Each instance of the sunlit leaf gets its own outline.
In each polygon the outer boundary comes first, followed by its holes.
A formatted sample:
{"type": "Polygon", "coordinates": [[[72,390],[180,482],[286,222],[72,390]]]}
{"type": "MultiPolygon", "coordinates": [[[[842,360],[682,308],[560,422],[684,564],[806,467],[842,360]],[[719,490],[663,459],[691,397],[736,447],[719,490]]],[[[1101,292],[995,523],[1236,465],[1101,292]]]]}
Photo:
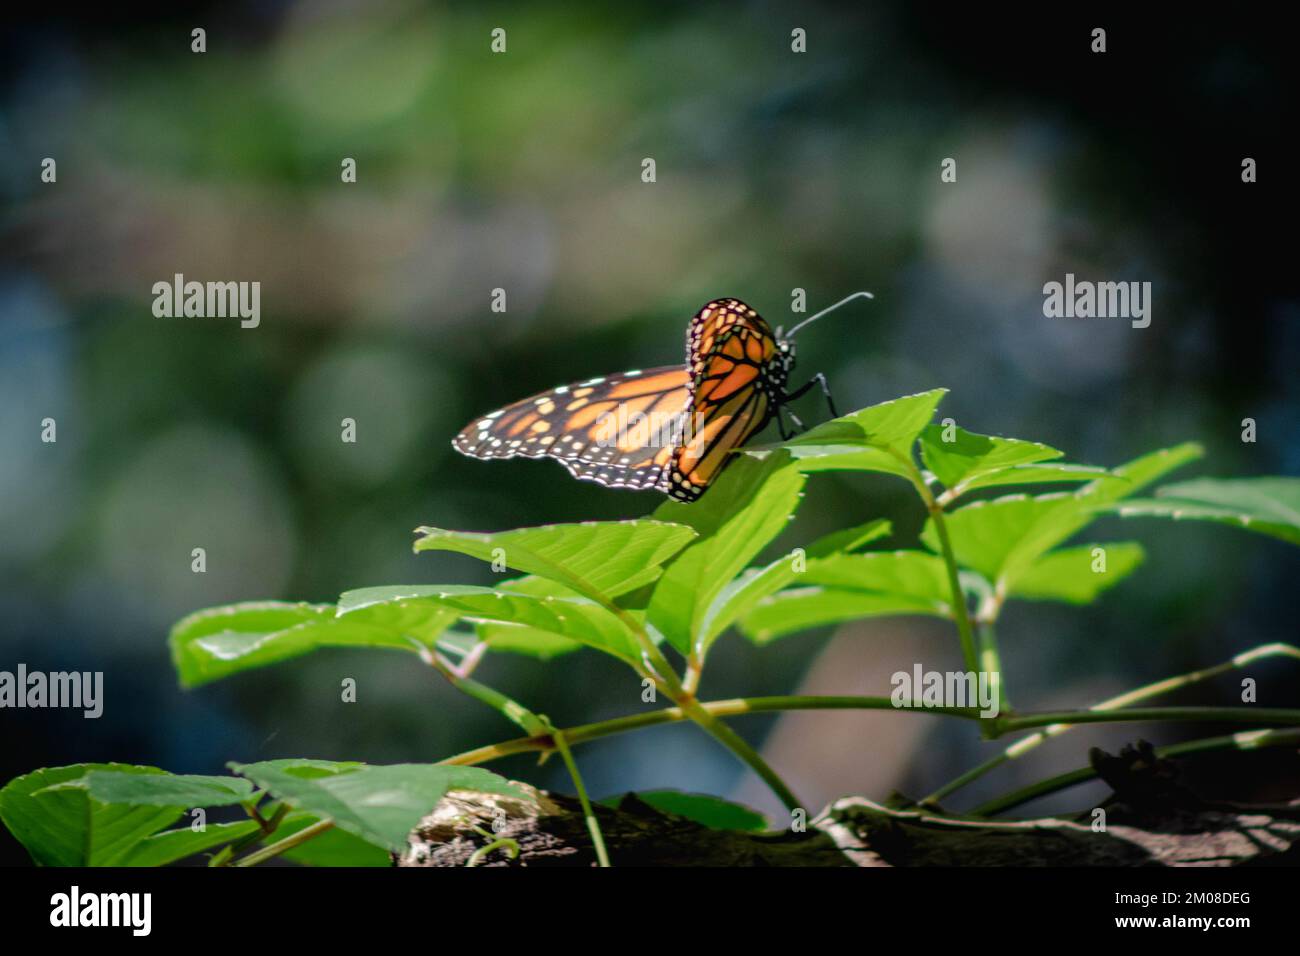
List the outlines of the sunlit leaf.
{"type": "Polygon", "coordinates": [[[1016,466],[1052,460],[1063,456],[1061,451],[1039,443],[973,433],[959,427],[930,424],[923,429],[920,438],[922,458],[926,466],[947,489],[957,489],[970,480],[1016,466]]]}
{"type": "Polygon", "coordinates": [[[1167,517],[1177,520],[1203,520],[1227,524],[1275,537],[1293,544],[1300,544],[1300,477],[1260,477],[1239,479],[1201,479],[1160,487],[1155,498],[1129,501],[1115,507],[1119,514],[1126,517],[1144,516],[1167,517]]]}
{"type": "Polygon", "coordinates": [[[1145,551],[1138,542],[1113,542],[1057,550],[1041,556],[1011,587],[1009,596],[1039,600],[1049,600],[1080,604],[1090,603],[1101,593],[1119,583],[1144,562],[1145,551]],[[1102,566],[1094,550],[1098,548],[1104,549],[1104,570],[1095,570],[1102,566]]]}
{"type": "Polygon", "coordinates": [[[922,599],[933,603],[937,612],[946,614],[951,597],[946,567],[941,557],[917,550],[900,550],[859,554],[842,554],[809,562],[806,572],[799,576],[800,583],[903,595],[922,599]]]}
{"type": "Polygon", "coordinates": [[[1101,467],[1070,463],[1046,462],[1037,464],[1017,465],[980,475],[966,480],[961,485],[957,492],[962,493],[985,488],[1033,484],[1080,482],[1090,481],[1106,475],[1108,470],[1101,467]]]}
{"type": "Polygon", "coordinates": [[[784,635],[816,627],[863,618],[904,615],[948,616],[932,601],[907,595],[814,586],[787,589],[763,600],[740,623],[741,631],[755,643],[764,644],[784,635]]]}
{"type": "Polygon", "coordinates": [[[689,526],[648,519],[630,521],[577,523],[533,527],[495,533],[472,533],[421,527],[415,551],[446,550],[466,554],[487,562],[499,562],[514,570],[558,581],[591,599],[602,602],[656,580],[663,564],[696,536],[689,526]]]}
{"type": "Polygon", "coordinates": [[[414,652],[413,638],[435,643],[441,631],[456,621],[457,614],[446,608],[424,606],[407,615],[395,608],[379,608],[372,614],[341,621],[333,605],[263,601],[242,603],[206,609],[187,616],[173,626],[169,639],[173,661],[183,686],[194,687],[244,671],[274,664],[326,647],[386,648],[414,652]]]}
{"type": "Polygon", "coordinates": [[[796,459],[801,471],[860,470],[881,472],[909,477],[913,466],[912,447],[923,429],[930,421],[939,402],[947,390],[937,389],[878,404],[822,424],[781,444],[796,459]]]}
{"type": "MultiPolygon", "coordinates": [[[[957,563],[976,571],[1005,590],[1010,590],[1040,557],[1089,525],[1099,515],[1099,509],[1130,495],[1201,454],[1200,446],[1189,443],[1147,454],[1092,481],[1074,493],[1059,493],[1033,497],[1021,495],[971,503],[948,514],[946,520],[957,563]]],[[[931,517],[922,534],[922,543],[935,552],[942,550],[935,523],[931,517]]]]}
{"type": "Polygon", "coordinates": [[[346,621],[354,615],[367,615],[386,604],[405,604],[417,610],[420,605],[443,609],[475,625],[483,623],[525,627],[578,642],[612,654],[634,665],[640,661],[639,647],[624,622],[598,603],[578,596],[534,596],[518,590],[455,585],[414,585],[396,591],[391,588],[368,588],[345,592],[339,599],[340,620],[346,621]]]}
{"type": "Polygon", "coordinates": [[[828,534],[816,540],[805,548],[806,557],[811,558],[825,557],[841,552],[854,552],[872,541],[888,536],[892,531],[891,522],[885,519],[875,519],[863,524],[828,534]]]}
{"type": "MultiPolygon", "coordinates": [[[[518,654],[546,660],[579,650],[585,645],[573,639],[525,625],[482,620],[476,623],[475,630],[478,639],[486,643],[492,651],[518,654]]],[[[574,595],[573,591],[560,583],[536,576],[528,576],[503,582],[500,588],[537,597],[574,595]]]]}
{"type": "Polygon", "coordinates": [[[774,453],[761,460],[746,456],[733,463],[697,503],[666,502],[655,513],[658,518],[691,524],[699,536],[667,569],[655,587],[648,609],[647,621],[680,652],[689,653],[692,640],[703,635],[705,619],[718,594],[783,530],[797,507],[805,478],[784,453],[774,453]]]}
{"type": "Polygon", "coordinates": [[[786,555],[761,568],[747,569],[727,584],[718,594],[701,622],[699,642],[702,652],[706,652],[713,642],[735,622],[749,613],[760,601],[789,584],[795,579],[794,560],[791,555],[786,555]]]}

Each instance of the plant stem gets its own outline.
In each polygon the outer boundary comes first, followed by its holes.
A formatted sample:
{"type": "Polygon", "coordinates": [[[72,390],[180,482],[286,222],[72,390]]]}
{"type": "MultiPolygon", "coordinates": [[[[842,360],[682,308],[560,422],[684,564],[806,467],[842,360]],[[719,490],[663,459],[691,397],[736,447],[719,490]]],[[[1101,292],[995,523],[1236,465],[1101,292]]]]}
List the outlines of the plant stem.
{"type": "MultiPolygon", "coordinates": [[[[715,717],[736,716],[751,713],[831,709],[899,710],[889,697],[839,696],[771,696],[767,697],[741,698],[695,703],[699,707],[715,717]]],[[[569,743],[574,744],[635,730],[689,719],[682,707],[675,706],[640,714],[636,714],[568,728],[564,732],[569,743]]],[[[547,738],[525,737],[465,752],[446,759],[442,763],[472,765],[514,754],[552,749],[547,738]]],[[[909,712],[938,714],[979,720],[976,708],[939,707],[909,709],[909,712]]]]}
{"type": "Polygon", "coordinates": [[[691,700],[680,706],[686,717],[692,720],[717,739],[753,770],[769,787],[790,811],[805,808],[782,779],[744,739],[698,702],[691,700]]]}
{"type": "MultiPolygon", "coordinates": [[[[1173,720],[1285,723],[1300,726],[1300,709],[1262,709],[1247,707],[1227,707],[1209,708],[1182,707],[1178,708],[1148,708],[1141,711],[1099,712],[1090,710],[1041,714],[1026,713],[1016,716],[1016,730],[1057,723],[1107,722],[1173,720]]],[[[753,713],[811,710],[895,710],[907,713],[949,716],[980,721],[978,708],[938,707],[896,707],[889,697],[837,696],[769,696],[693,703],[715,718],[753,713]]],[[[678,706],[564,729],[568,743],[575,744],[635,730],[689,719],[683,708],[678,706]]],[[[549,736],[519,738],[460,753],[440,762],[445,764],[472,765],[515,754],[555,749],[549,736]]]]}
{"type": "Polygon", "coordinates": [[[964,594],[960,584],[959,573],[942,509],[937,506],[931,497],[930,510],[940,543],[952,594],[952,604],[967,670],[973,673],[979,673],[979,661],[964,594]]]}
{"type": "MultiPolygon", "coordinates": [[[[256,813],[256,807],[246,807],[246,809],[259,825],[259,830],[233,841],[228,847],[232,855],[241,851],[248,846],[261,841],[272,835],[279,827],[289,810],[288,804],[280,803],[269,818],[263,819],[260,813],[256,813]]],[[[229,863],[229,856],[218,862],[215,856],[212,865],[223,866],[229,863]]]]}
{"type": "Polygon", "coordinates": [[[573,780],[593,844],[599,866],[605,868],[611,866],[600,827],[589,800],[583,781],[565,737],[564,732],[552,727],[551,734],[573,780]]]}
{"type": "Polygon", "coordinates": [[[999,717],[1010,711],[1010,703],[1005,691],[1000,654],[995,631],[992,621],[984,621],[977,626],[977,636],[980,661],[980,672],[988,674],[993,686],[999,717]]]}
{"type": "MultiPolygon", "coordinates": [[[[584,783],[563,732],[555,728],[548,718],[535,714],[504,694],[463,675],[439,654],[421,647],[421,657],[441,673],[457,689],[497,710],[533,737],[544,736],[549,738],[562,756],[575,787],[592,839],[599,865],[606,868],[610,865],[601,831],[587,795],[584,783]]],[[[479,851],[471,860],[471,866],[479,858],[498,845],[499,841],[479,851]]]]}
{"type": "Polygon", "coordinates": [[[253,866],[286,852],[332,828],[334,824],[333,820],[323,819],[284,838],[279,841],[234,862],[233,866],[240,867],[253,866]]]}
{"type": "Polygon", "coordinates": [[[1300,709],[1208,706],[1172,706],[1099,711],[1095,710],[1028,713],[1005,719],[1002,733],[1062,723],[1075,724],[1163,721],[1213,722],[1300,725],[1300,709]]]}
{"type": "MultiPolygon", "coordinates": [[[[1278,656],[1288,656],[1300,660],[1300,648],[1284,643],[1272,643],[1250,649],[1220,664],[1163,679],[1131,690],[1093,705],[1092,710],[1104,711],[1117,709],[1208,680],[1261,659],[1278,656]]],[[[920,806],[936,805],[938,801],[1005,763],[1018,758],[1036,748],[1050,738],[1063,734],[1076,724],[1054,724],[1013,743],[1001,753],[969,770],[922,799],[920,806]]]]}
{"type": "Polygon", "coordinates": [[[972,673],[978,673],[980,665],[964,592],[962,588],[957,564],[946,525],[943,508],[930,490],[912,458],[890,449],[894,457],[905,466],[908,479],[914,487],[934,522],[947,572],[952,598],[952,606],[967,670],[972,673]]]}
{"type": "Polygon", "coordinates": [[[496,710],[529,734],[534,736],[547,734],[549,725],[535,714],[504,694],[464,675],[440,654],[421,645],[419,652],[422,660],[434,668],[458,690],[496,710]]]}
{"type": "Polygon", "coordinates": [[[506,837],[497,837],[477,826],[472,829],[490,842],[473,852],[465,864],[466,868],[473,868],[478,866],[479,862],[496,849],[505,849],[508,857],[513,860],[518,858],[520,851],[517,840],[506,837]]]}
{"type": "MultiPolygon", "coordinates": [[[[1276,746],[1293,746],[1300,742],[1300,729],[1264,729],[1195,740],[1155,749],[1158,757],[1167,758],[1224,750],[1244,750],[1276,746]]],[[[987,802],[971,812],[972,816],[991,816],[1039,797],[1047,795],[1095,778],[1098,774],[1092,767],[1084,767],[1043,780],[987,802]]]]}

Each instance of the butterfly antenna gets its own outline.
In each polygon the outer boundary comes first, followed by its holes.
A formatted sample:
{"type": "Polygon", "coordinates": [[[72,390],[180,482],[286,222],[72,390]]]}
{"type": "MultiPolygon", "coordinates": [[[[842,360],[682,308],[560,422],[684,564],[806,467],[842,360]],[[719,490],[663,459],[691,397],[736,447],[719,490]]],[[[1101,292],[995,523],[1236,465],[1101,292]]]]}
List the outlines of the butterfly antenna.
{"type": "Polygon", "coordinates": [[[835,310],[856,299],[862,298],[873,299],[873,294],[866,291],[861,291],[852,294],[834,304],[799,323],[786,334],[786,339],[792,339],[799,330],[835,310]]]}

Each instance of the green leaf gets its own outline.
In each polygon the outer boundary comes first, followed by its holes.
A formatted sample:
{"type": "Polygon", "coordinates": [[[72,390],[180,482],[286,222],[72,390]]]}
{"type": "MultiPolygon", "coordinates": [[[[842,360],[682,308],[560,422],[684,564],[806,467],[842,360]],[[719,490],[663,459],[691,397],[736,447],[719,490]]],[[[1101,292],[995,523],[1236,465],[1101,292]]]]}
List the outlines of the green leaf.
{"type": "Polygon", "coordinates": [[[689,523],[699,537],[677,557],[658,581],[649,604],[647,620],[679,653],[690,654],[692,641],[704,638],[705,620],[718,595],[784,528],[798,505],[805,478],[784,453],[776,453],[761,460],[746,456],[734,462],[696,503],[666,502],[656,512],[656,517],[689,523]]]}
{"type": "Polygon", "coordinates": [[[272,761],[249,764],[231,764],[230,768],[295,808],[333,821],[337,827],[380,848],[398,853],[407,846],[407,837],[423,817],[430,813],[449,790],[463,790],[501,794],[525,800],[532,799],[526,791],[497,775],[480,768],[427,764],[365,765],[344,772],[308,777],[295,772],[296,761],[272,761]]]}
{"type": "Polygon", "coordinates": [[[340,620],[346,621],[355,614],[368,615],[388,604],[409,605],[408,611],[418,612],[420,604],[444,609],[477,625],[482,622],[521,626],[576,641],[613,655],[635,666],[641,658],[635,639],[621,620],[598,603],[579,597],[529,595],[517,590],[454,585],[425,585],[404,587],[398,597],[391,588],[369,588],[346,592],[339,597],[340,620]]]}
{"type": "Polygon", "coordinates": [[[415,551],[446,550],[462,553],[490,562],[500,561],[514,570],[558,581],[587,597],[600,603],[653,581],[661,574],[661,565],[683,548],[696,534],[687,526],[646,519],[627,521],[550,525],[495,533],[469,533],[430,528],[417,529],[423,536],[415,542],[415,551]]]}
{"type": "Polygon", "coordinates": [[[85,774],[77,783],[99,802],[138,806],[201,807],[232,805],[249,802],[253,795],[253,787],[249,781],[241,778],[225,776],[175,775],[169,773],[153,774],[96,770],[85,774]]]}
{"type": "Polygon", "coordinates": [[[26,849],[38,866],[118,866],[142,840],[174,823],[184,812],[184,807],[123,806],[94,801],[84,788],[74,785],[93,770],[161,776],[164,772],[156,768],[110,763],[87,764],[41,769],[12,780],[0,792],[0,820],[26,849]]]}
{"type": "Polygon", "coordinates": [[[945,563],[940,557],[916,549],[860,554],[842,554],[810,562],[805,572],[799,576],[802,583],[829,587],[879,592],[917,598],[932,604],[935,612],[946,616],[952,612],[949,605],[951,595],[945,563]]]}
{"type": "MultiPolygon", "coordinates": [[[[578,650],[585,646],[580,642],[557,634],[520,624],[479,621],[475,627],[477,638],[486,643],[493,652],[515,653],[545,661],[578,650]]],[[[572,595],[572,591],[560,583],[536,576],[529,576],[503,582],[500,586],[503,590],[516,591],[536,597],[560,597],[572,595]]]]}
{"type": "Polygon", "coordinates": [[[337,761],[309,758],[281,758],[273,760],[260,762],[257,766],[269,767],[305,779],[313,779],[334,776],[355,771],[367,765],[359,761],[337,761]]]}
{"type": "MultiPolygon", "coordinates": [[[[746,616],[762,601],[794,581],[800,575],[796,570],[796,556],[793,552],[772,562],[765,567],[747,569],[723,587],[706,613],[701,625],[701,647],[704,652],[736,621],[746,616]]],[[[871,541],[889,534],[892,526],[887,520],[878,519],[867,523],[828,535],[813,542],[804,552],[804,559],[838,555],[862,546],[871,541]]]]}
{"type": "Polygon", "coordinates": [[[196,831],[187,826],[154,834],[141,841],[120,861],[119,865],[135,867],[158,867],[179,861],[243,837],[258,830],[258,825],[253,819],[229,823],[209,823],[202,830],[196,831]]]}
{"type": "Polygon", "coordinates": [[[925,427],[920,436],[922,458],[926,466],[947,489],[955,489],[967,481],[1016,466],[1057,459],[1064,455],[1061,451],[1040,443],[976,434],[951,425],[951,441],[944,440],[949,427],[932,423],[925,427]]]}
{"type": "Polygon", "coordinates": [[[360,647],[415,651],[411,636],[434,641],[442,630],[454,622],[457,616],[444,609],[424,607],[419,615],[408,617],[379,614],[339,621],[332,605],[264,601],[242,603],[207,609],[187,616],[173,626],[169,639],[174,664],[184,686],[194,687],[238,673],[288,660],[324,647],[360,647]]]}
{"type": "Polygon", "coordinates": [[[771,823],[766,817],[750,808],[712,795],[691,793],[673,790],[639,792],[607,798],[599,803],[618,809],[630,796],[661,811],[691,820],[711,829],[748,832],[763,832],[771,829],[771,823]]]}
{"type": "MultiPolygon", "coordinates": [[[[935,389],[879,404],[822,424],[778,446],[786,448],[804,471],[843,470],[863,470],[887,473],[910,478],[913,466],[912,447],[923,429],[933,416],[934,411],[947,389],[935,389]]],[[[762,446],[751,451],[763,452],[762,446]]]]}
{"type": "Polygon", "coordinates": [[[763,568],[749,568],[724,586],[705,615],[700,627],[701,655],[706,654],[711,645],[735,622],[750,613],[759,602],[783,588],[796,578],[793,555],[785,555],[763,568]]]}
{"type": "Polygon", "coordinates": [[[826,535],[817,539],[804,550],[807,558],[824,558],[840,552],[855,552],[872,541],[888,536],[892,531],[892,524],[887,519],[875,519],[863,524],[826,535]]]}
{"type": "Polygon", "coordinates": [[[793,631],[864,617],[910,614],[950,617],[951,611],[945,564],[939,557],[920,551],[912,550],[858,554],[840,554],[809,562],[804,573],[794,575],[800,586],[756,602],[752,612],[745,614],[742,629],[753,640],[761,644],[793,631]]]}
{"type": "MultiPolygon", "coordinates": [[[[947,514],[946,520],[958,564],[976,571],[1005,591],[1011,590],[1037,559],[1089,525],[1098,515],[1099,509],[1139,490],[1174,469],[1200,456],[1200,446],[1189,443],[1147,454],[1096,479],[1075,492],[1035,496],[1016,495],[989,501],[977,501],[947,514]]],[[[937,553],[941,547],[933,518],[929,518],[921,536],[926,547],[937,553]]]]}
{"type": "MultiPolygon", "coordinates": [[[[392,867],[392,862],[388,851],[363,840],[335,826],[282,854],[283,858],[303,865],[325,867],[392,867]]],[[[312,814],[296,811],[286,815],[280,826],[263,844],[282,839],[318,822],[320,818],[312,814]]]]}
{"type": "Polygon", "coordinates": [[[762,645],[784,635],[826,625],[864,618],[903,615],[947,616],[930,600],[902,594],[812,586],[786,589],[762,601],[741,622],[741,630],[753,642],[762,645]]]}
{"type": "Polygon", "coordinates": [[[1029,599],[1060,601],[1077,604],[1089,604],[1101,593],[1117,584],[1140,566],[1146,556],[1143,547],[1137,542],[1112,542],[1058,550],[1042,556],[1023,574],[1010,590],[1009,596],[1029,599]],[[1105,571],[1094,571],[1095,558],[1092,551],[1101,547],[1105,552],[1105,571]]]}
{"type": "Polygon", "coordinates": [[[1017,485],[1092,481],[1109,473],[1105,468],[1072,463],[1049,462],[1035,464],[1017,465],[971,478],[962,483],[957,490],[957,494],[990,487],[1001,487],[1017,485]]]}
{"type": "Polygon", "coordinates": [[[1169,517],[1178,520],[1203,520],[1228,524],[1278,538],[1293,544],[1300,544],[1300,477],[1260,477],[1239,479],[1202,479],[1165,486],[1157,489],[1157,498],[1129,501],[1115,508],[1124,517],[1146,516],[1169,517]]]}

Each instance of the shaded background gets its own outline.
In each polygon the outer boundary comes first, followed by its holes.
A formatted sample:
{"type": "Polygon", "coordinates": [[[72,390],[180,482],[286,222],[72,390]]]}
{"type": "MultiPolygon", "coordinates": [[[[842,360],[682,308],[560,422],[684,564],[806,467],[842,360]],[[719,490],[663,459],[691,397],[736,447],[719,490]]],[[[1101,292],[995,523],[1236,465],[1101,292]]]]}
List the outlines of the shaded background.
{"type": "MultiPolygon", "coordinates": [[[[1256,10],[1250,31],[1229,22],[1105,15],[960,13],[926,6],[448,5],[258,2],[176,10],[147,4],[81,19],[12,21],[0,46],[0,345],[0,668],[104,670],[106,713],[0,711],[0,782],[39,766],[112,759],[211,774],[228,761],[307,756],[386,762],[431,760],[517,732],[404,655],[331,651],[188,693],[178,690],[164,643],[169,624],[195,608],[254,597],[331,601],[344,588],[404,582],[491,582],[485,567],[458,555],[409,553],[417,524],[486,531],[539,522],[642,516],[659,498],[575,482],[553,462],[472,462],[453,453],[449,438],[473,416],[553,385],[627,368],[680,362],[685,321],[709,297],[736,295],[788,326],[792,288],[807,289],[810,312],[862,287],[877,294],[800,334],[800,372],[826,371],[845,410],[940,385],[953,389],[940,411],[972,430],[1047,441],[1078,461],[1107,465],[1189,438],[1206,444],[1207,460],[1178,476],[1300,474],[1294,238],[1268,227],[1295,220],[1280,136],[1294,121],[1295,60],[1285,31],[1256,10]],[[261,281],[262,326],[243,331],[236,320],[153,318],[151,285],[180,271],[189,279],[261,281]],[[1153,282],[1153,321],[1045,319],[1041,287],[1064,276],[1153,282]],[[1090,29],[1108,27],[1109,53],[1089,53],[1090,29]],[[1258,160],[1260,183],[1240,182],[1242,157],[1258,160]],[[208,53],[189,53],[192,27],[207,29],[208,53]],[[508,53],[489,52],[490,29],[507,29],[508,53]],[[339,442],[341,418],[357,419],[358,443],[339,442]],[[358,183],[340,183],[341,158],[357,159],[358,183]],[[939,182],[943,158],[958,159],[958,183],[939,182]],[[190,572],[191,548],[207,549],[207,574],[190,572]],[[45,156],[58,159],[57,184],[39,182],[45,156]],[[508,313],[488,311],[494,287],[507,289],[508,313]],[[342,678],[358,680],[358,702],[340,702],[342,678]],[[792,28],[807,30],[808,53],[790,52],[792,28]],[[57,444],[39,441],[44,417],[57,419],[57,444]],[[641,158],[656,159],[658,182],[641,183],[641,158]],[[1258,420],[1258,443],[1239,440],[1246,416],[1258,420]]],[[[1010,691],[1022,709],[1073,706],[1294,635],[1295,549],[1226,528],[1107,519],[1096,537],[1142,539],[1148,565],[1089,610],[1013,603],[1000,629],[1010,691]]],[[[848,793],[926,792],[994,750],[970,732],[918,714],[805,714],[737,722],[811,805],[848,793]]],[[[959,667],[955,635],[935,623],[895,618],[788,638],[760,651],[732,635],[711,656],[705,697],[793,692],[884,693],[895,669],[959,667]]],[[[661,786],[714,792],[779,809],[728,755],[692,727],[669,727],[587,745],[578,756],[595,794],[661,786]]],[[[546,664],[501,655],[483,665],[484,679],[563,725],[642,710],[638,683],[621,664],[587,651],[546,664]]],[[[924,517],[905,485],[863,476],[814,475],[795,533],[816,533],[886,515],[907,547],[924,517]]],[[[955,806],[1084,762],[1085,747],[1144,736],[1162,744],[1215,729],[1153,726],[1081,729],[965,792],[955,806]]],[[[1198,786],[1261,799],[1295,796],[1300,758],[1281,753],[1204,759],[1190,771],[1198,786]]],[[[1261,704],[1296,705],[1300,690],[1295,667],[1258,665],[1261,704]]],[[[566,790],[563,768],[514,757],[493,769],[566,790]]],[[[1234,703],[1235,678],[1184,699],[1234,703]]],[[[1099,791],[1078,789],[1036,809],[1080,808],[1099,791]]],[[[0,861],[27,858],[4,833],[0,861]]],[[[811,395],[798,406],[806,420],[825,414],[811,395]]]]}

